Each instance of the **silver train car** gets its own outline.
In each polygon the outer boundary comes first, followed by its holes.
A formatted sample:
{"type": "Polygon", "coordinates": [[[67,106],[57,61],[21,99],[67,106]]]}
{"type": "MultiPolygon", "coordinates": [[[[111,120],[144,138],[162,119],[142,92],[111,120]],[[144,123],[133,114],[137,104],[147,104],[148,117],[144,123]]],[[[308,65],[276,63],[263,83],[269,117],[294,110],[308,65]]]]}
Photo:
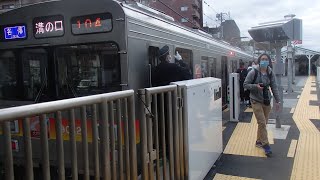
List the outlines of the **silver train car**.
{"type": "MultiPolygon", "coordinates": [[[[227,105],[227,94],[228,74],[237,70],[240,58],[246,61],[253,59],[252,55],[244,52],[239,49],[219,40],[215,40],[212,36],[200,31],[181,26],[168,16],[157,11],[136,3],[128,4],[122,2],[107,0],[61,0],[29,5],[0,14],[0,108],[10,107],[89,95],[131,89],[138,89],[151,86],[151,69],[159,63],[157,56],[159,48],[168,45],[172,56],[177,50],[191,69],[194,78],[208,77],[210,76],[222,79],[222,95],[223,103],[227,105]]],[[[37,147],[39,133],[38,124],[36,119],[32,135],[35,139],[33,146],[37,147]]],[[[15,163],[23,162],[23,153],[15,152],[15,163]]],[[[18,121],[12,125],[12,132],[19,134],[20,124],[18,121]]],[[[22,139],[16,138],[19,144],[23,146],[22,139]]],[[[50,158],[55,159],[54,153],[50,153],[50,158]]],[[[38,157],[40,162],[40,155],[33,157],[38,157]]],[[[39,151],[36,147],[32,149],[39,151]]]]}

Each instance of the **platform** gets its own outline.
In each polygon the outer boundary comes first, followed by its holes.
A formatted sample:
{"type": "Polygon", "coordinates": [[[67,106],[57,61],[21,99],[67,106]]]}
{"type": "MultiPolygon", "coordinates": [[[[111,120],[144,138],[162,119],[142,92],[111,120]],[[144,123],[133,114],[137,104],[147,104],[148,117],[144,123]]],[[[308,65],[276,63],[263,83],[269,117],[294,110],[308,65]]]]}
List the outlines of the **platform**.
{"type": "MultiPolygon", "coordinates": [[[[220,159],[208,174],[205,179],[224,180],[249,180],[253,179],[274,180],[320,180],[320,132],[319,89],[316,84],[315,77],[296,77],[296,83],[293,94],[284,92],[284,108],[281,117],[281,121],[282,125],[281,129],[275,128],[275,117],[271,113],[268,125],[268,136],[273,152],[273,156],[267,159],[262,149],[255,147],[255,142],[257,127],[256,120],[251,108],[246,108],[243,104],[239,123],[224,121],[224,151],[220,159]]],[[[228,119],[229,112],[224,111],[224,120],[228,119]]],[[[283,78],[283,84],[285,90],[286,78],[283,78]]]]}

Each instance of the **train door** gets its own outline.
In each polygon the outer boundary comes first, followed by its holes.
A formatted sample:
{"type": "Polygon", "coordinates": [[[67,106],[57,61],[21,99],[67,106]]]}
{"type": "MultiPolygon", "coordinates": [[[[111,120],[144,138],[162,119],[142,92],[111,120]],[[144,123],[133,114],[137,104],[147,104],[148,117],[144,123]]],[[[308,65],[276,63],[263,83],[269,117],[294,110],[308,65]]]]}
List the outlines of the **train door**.
{"type": "Polygon", "coordinates": [[[148,75],[149,87],[153,86],[152,85],[152,72],[155,67],[160,63],[160,61],[158,57],[159,47],[151,46],[149,46],[148,51],[148,61],[149,65],[148,63],[149,68],[148,71],[148,75]]]}
{"type": "Polygon", "coordinates": [[[149,46],[148,51],[148,57],[149,67],[150,65],[152,69],[153,68],[157,66],[160,62],[158,56],[159,48],[154,46],[149,46]]]}
{"type": "Polygon", "coordinates": [[[206,56],[202,56],[201,59],[201,66],[202,78],[206,77],[210,77],[210,74],[209,69],[210,71],[209,62],[209,58],[206,56]]]}
{"type": "Polygon", "coordinates": [[[222,77],[221,75],[222,91],[222,104],[223,106],[227,104],[228,102],[227,96],[228,90],[228,60],[226,56],[222,56],[221,59],[221,73],[222,77]]]}
{"type": "Polygon", "coordinates": [[[217,79],[217,59],[212,57],[209,57],[210,71],[210,76],[212,77],[216,77],[217,79]]]}
{"type": "Polygon", "coordinates": [[[232,60],[232,65],[231,72],[234,73],[237,71],[238,67],[238,61],[236,60],[232,60]]]}

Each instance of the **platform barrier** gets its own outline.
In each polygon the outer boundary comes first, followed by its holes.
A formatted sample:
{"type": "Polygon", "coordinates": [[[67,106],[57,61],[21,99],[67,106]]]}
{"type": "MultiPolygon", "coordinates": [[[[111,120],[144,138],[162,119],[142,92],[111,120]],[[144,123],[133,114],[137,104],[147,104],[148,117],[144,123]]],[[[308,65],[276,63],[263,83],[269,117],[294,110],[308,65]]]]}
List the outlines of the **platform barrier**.
{"type": "Polygon", "coordinates": [[[37,179],[64,179],[67,175],[65,170],[70,170],[73,179],[84,179],[89,180],[90,175],[98,178],[109,179],[137,179],[136,133],[135,122],[134,90],[130,90],[111,93],[50,102],[4,109],[0,109],[0,121],[2,128],[0,139],[1,147],[0,154],[5,160],[1,162],[4,166],[4,173],[5,177],[0,177],[0,179],[13,180],[19,176],[25,179],[31,180],[38,176],[37,179]],[[14,172],[14,166],[24,166],[25,175],[23,172],[14,172]],[[39,166],[40,173],[34,175],[34,164],[39,166]],[[15,127],[15,120],[22,126],[15,127]],[[39,129],[34,128],[39,125],[39,129]]]}
{"type": "Polygon", "coordinates": [[[229,78],[230,96],[230,104],[229,102],[230,110],[230,121],[237,122],[239,122],[240,108],[240,93],[239,74],[237,73],[230,73],[229,78]]]}

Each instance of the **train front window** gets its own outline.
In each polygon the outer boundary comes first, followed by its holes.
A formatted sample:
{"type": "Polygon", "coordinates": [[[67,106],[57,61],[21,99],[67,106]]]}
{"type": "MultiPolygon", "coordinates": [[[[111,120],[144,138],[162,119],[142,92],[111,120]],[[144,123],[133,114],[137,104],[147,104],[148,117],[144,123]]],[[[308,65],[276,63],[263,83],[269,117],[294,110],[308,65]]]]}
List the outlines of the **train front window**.
{"type": "Polygon", "coordinates": [[[117,91],[121,90],[120,62],[120,58],[118,54],[118,49],[116,45],[112,43],[106,43],[104,44],[78,45],[60,47],[56,49],[55,54],[57,60],[58,72],[58,79],[59,83],[58,92],[60,98],[69,98],[88,95],[117,91]]]}
{"type": "Polygon", "coordinates": [[[47,83],[46,74],[45,70],[46,72],[47,55],[46,51],[42,49],[31,49],[27,50],[22,51],[22,60],[23,68],[22,66],[23,72],[23,83],[25,98],[29,100],[33,100],[37,102],[46,88],[47,83]]]}
{"type": "Polygon", "coordinates": [[[45,72],[47,60],[47,54],[45,50],[41,49],[28,49],[24,50],[4,51],[0,52],[0,100],[6,100],[29,101],[38,102],[38,101],[46,87],[47,81],[46,83],[45,72]]]}
{"type": "Polygon", "coordinates": [[[13,52],[11,51],[3,51],[5,52],[0,52],[0,99],[15,99],[17,95],[17,60],[13,52]]]}

